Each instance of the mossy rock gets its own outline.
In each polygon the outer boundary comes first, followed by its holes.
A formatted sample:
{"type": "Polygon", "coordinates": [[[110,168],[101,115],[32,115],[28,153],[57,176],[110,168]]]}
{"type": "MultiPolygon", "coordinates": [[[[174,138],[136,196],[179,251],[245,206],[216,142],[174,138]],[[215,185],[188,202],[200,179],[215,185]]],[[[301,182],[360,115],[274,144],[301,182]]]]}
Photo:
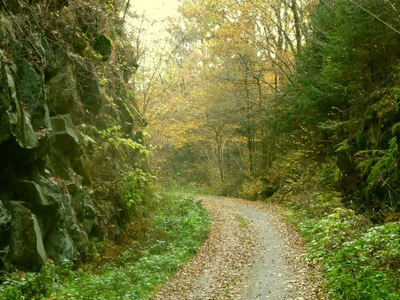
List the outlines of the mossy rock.
{"type": "Polygon", "coordinates": [[[83,57],[85,57],[87,53],[86,50],[88,46],[88,43],[87,38],[83,37],[81,33],[79,32],[75,33],[70,36],[70,43],[75,53],[83,57]]]}
{"type": "Polygon", "coordinates": [[[102,56],[103,61],[107,61],[110,57],[112,50],[112,43],[110,39],[107,36],[103,35],[99,35],[95,40],[94,42],[93,49],[102,56]]]}
{"type": "Polygon", "coordinates": [[[43,76],[37,73],[27,60],[22,60],[19,64],[17,71],[16,86],[17,96],[19,101],[26,105],[25,109],[29,112],[29,116],[30,122],[35,130],[42,128],[46,128],[49,126],[48,109],[45,101],[43,89],[43,76]]]}
{"type": "Polygon", "coordinates": [[[38,221],[35,215],[27,208],[25,206],[23,202],[11,201],[10,205],[12,218],[10,235],[8,259],[19,267],[23,266],[25,269],[37,271],[43,266],[47,256],[44,248],[42,235],[38,221]]]}
{"type": "Polygon", "coordinates": [[[120,101],[119,104],[119,106],[121,114],[122,128],[122,132],[124,132],[126,134],[130,134],[133,130],[133,125],[135,120],[134,117],[128,107],[127,104],[122,101],[120,101]]]}
{"type": "MultiPolygon", "coordinates": [[[[9,235],[11,220],[11,216],[5,205],[3,203],[4,200],[0,199],[0,248],[2,248],[7,245],[9,235]]],[[[0,195],[0,197],[5,197],[4,195],[0,195]]]]}
{"type": "Polygon", "coordinates": [[[80,143],[76,133],[74,125],[72,119],[70,115],[66,114],[67,115],[59,115],[52,118],[51,119],[52,126],[53,146],[68,155],[72,155],[73,157],[80,156],[82,151],[80,147],[80,143]]]}
{"type": "Polygon", "coordinates": [[[103,97],[100,92],[99,83],[97,78],[93,71],[91,65],[86,65],[84,66],[80,66],[77,73],[77,77],[79,96],[80,100],[86,109],[93,114],[97,114],[102,106],[103,101],[103,97]]]}
{"type": "Polygon", "coordinates": [[[68,65],[69,66],[64,67],[63,71],[56,74],[48,81],[46,88],[46,97],[48,102],[49,108],[49,114],[52,116],[60,114],[66,114],[73,109],[79,98],[77,90],[76,81],[73,72],[72,67],[68,65]]]}
{"type": "Polygon", "coordinates": [[[27,104],[28,106],[32,106],[32,110],[36,109],[40,103],[38,100],[42,99],[42,88],[43,82],[39,76],[25,59],[19,64],[18,73],[17,90],[17,94],[20,100],[27,104]]]}
{"type": "MultiPolygon", "coordinates": [[[[21,103],[17,97],[17,86],[14,80],[15,73],[12,69],[16,69],[15,65],[8,66],[2,51],[0,51],[0,127],[0,143],[9,139],[13,135],[21,147],[27,149],[37,148],[39,144],[30,120],[30,116],[24,110],[21,103]]],[[[19,91],[19,94],[23,93],[23,91],[19,91]]],[[[29,87],[33,87],[32,83],[29,87]]]]}

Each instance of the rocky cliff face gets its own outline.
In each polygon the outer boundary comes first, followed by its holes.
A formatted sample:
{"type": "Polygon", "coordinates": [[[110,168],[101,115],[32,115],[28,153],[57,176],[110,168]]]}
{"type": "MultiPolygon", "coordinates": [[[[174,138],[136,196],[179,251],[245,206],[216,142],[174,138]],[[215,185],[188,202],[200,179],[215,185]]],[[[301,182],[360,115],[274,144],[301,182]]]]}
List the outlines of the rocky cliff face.
{"type": "MultiPolygon", "coordinates": [[[[67,260],[85,260],[93,249],[94,241],[115,240],[131,217],[122,189],[124,178],[135,181],[134,174],[146,168],[145,149],[142,145],[144,121],[135,108],[131,77],[137,67],[135,53],[124,36],[122,23],[118,18],[118,1],[43,0],[37,1],[8,0],[0,2],[0,249],[0,268],[39,269],[48,258],[57,263],[67,260]]],[[[138,180],[135,185],[138,190],[144,186],[138,180]]]]}

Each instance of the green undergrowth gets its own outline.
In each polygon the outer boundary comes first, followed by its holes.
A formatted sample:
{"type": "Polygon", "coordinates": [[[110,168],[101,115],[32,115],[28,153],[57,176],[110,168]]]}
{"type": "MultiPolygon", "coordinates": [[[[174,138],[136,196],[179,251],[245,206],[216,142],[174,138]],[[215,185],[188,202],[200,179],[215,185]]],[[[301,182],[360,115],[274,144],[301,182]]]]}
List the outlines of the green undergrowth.
{"type": "Polygon", "coordinates": [[[357,215],[350,209],[338,208],[320,219],[310,219],[304,216],[298,227],[309,244],[310,257],[323,266],[325,273],[325,283],[329,291],[330,299],[363,299],[367,300],[384,299],[400,299],[400,247],[399,223],[388,223],[373,227],[363,216],[357,215]]]}
{"type": "Polygon", "coordinates": [[[297,153],[287,156],[287,161],[281,161],[278,170],[281,184],[269,201],[277,203],[284,208],[281,213],[291,223],[299,230],[308,244],[309,258],[321,266],[325,276],[325,286],[328,291],[329,299],[338,300],[391,300],[400,299],[400,222],[388,222],[381,224],[375,224],[363,215],[343,206],[339,192],[335,192],[332,185],[335,181],[336,172],[334,163],[307,161],[297,153]]]}
{"type": "Polygon", "coordinates": [[[51,264],[45,265],[39,273],[29,273],[17,272],[1,276],[3,283],[0,287],[0,299],[14,300],[31,299],[145,299],[187,262],[196,252],[205,239],[209,229],[210,219],[200,202],[195,202],[192,196],[180,196],[176,193],[159,196],[160,206],[148,222],[150,224],[143,234],[143,241],[135,241],[116,259],[103,265],[100,271],[95,274],[81,269],[73,270],[71,263],[66,263],[61,266],[55,266],[51,264]]]}

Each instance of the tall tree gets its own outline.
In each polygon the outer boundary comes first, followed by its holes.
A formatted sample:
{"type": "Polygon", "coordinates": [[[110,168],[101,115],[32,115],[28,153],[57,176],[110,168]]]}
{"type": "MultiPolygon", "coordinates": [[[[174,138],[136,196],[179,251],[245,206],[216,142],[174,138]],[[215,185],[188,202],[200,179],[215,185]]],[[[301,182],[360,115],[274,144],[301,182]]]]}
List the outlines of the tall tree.
{"type": "Polygon", "coordinates": [[[396,141],[399,118],[397,104],[399,97],[397,93],[399,53],[397,49],[400,41],[400,33],[397,29],[400,24],[399,14],[396,8],[400,1],[373,1],[368,0],[361,2],[343,0],[335,1],[323,0],[317,5],[311,19],[312,32],[298,57],[294,83],[288,91],[290,98],[285,104],[281,118],[286,117],[285,127],[293,133],[296,124],[306,127],[308,131],[320,133],[320,137],[328,142],[322,150],[325,154],[335,152],[337,156],[337,164],[341,172],[340,186],[351,203],[361,210],[372,212],[392,210],[399,206],[399,175],[397,171],[398,158],[396,141]]]}

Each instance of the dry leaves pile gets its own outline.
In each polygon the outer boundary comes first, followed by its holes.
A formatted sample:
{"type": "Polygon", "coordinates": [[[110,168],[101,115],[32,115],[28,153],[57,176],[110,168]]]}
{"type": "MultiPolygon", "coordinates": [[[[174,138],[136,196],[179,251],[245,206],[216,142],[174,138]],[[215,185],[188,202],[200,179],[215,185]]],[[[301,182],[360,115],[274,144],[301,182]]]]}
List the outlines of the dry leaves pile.
{"type": "Polygon", "coordinates": [[[288,300],[325,299],[318,284],[319,280],[310,280],[314,278],[320,278],[319,272],[306,260],[299,262],[304,256],[304,247],[300,237],[284,220],[265,203],[259,202],[249,202],[244,200],[210,196],[203,196],[198,198],[203,201],[212,218],[212,224],[209,237],[197,254],[170,282],[154,295],[152,299],[199,299],[203,300],[212,299],[284,299],[288,300]]]}

